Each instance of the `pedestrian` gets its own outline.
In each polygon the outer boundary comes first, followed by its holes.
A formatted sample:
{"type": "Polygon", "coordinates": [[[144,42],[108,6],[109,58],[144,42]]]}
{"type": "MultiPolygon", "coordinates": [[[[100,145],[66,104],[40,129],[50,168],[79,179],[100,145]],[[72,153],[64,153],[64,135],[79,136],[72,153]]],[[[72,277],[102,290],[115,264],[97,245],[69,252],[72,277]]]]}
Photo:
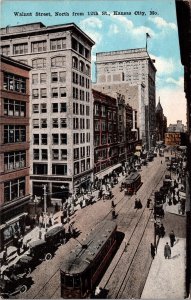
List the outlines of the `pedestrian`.
{"type": "Polygon", "coordinates": [[[42,232],[40,227],[39,234],[39,239],[43,238],[42,237],[42,232]]]}
{"type": "Polygon", "coordinates": [[[155,248],[153,244],[151,242],[151,255],[154,260],[155,254],[155,248]]]}
{"type": "Polygon", "coordinates": [[[166,258],[170,259],[171,255],[171,249],[169,245],[168,246],[168,242],[167,242],[164,248],[164,255],[166,260],[166,258]]]}
{"type": "Polygon", "coordinates": [[[101,199],[102,199],[103,194],[102,189],[99,190],[99,194],[98,198],[101,199]]]}
{"type": "Polygon", "coordinates": [[[139,207],[138,208],[139,202],[138,204],[138,199],[136,198],[135,200],[134,209],[138,209],[139,207]]]}
{"type": "Polygon", "coordinates": [[[163,238],[165,234],[165,229],[163,225],[162,223],[159,229],[160,233],[160,237],[162,237],[163,238]]]}
{"type": "Polygon", "coordinates": [[[39,219],[39,227],[42,228],[43,224],[43,218],[42,214],[40,214],[39,219]]]}
{"type": "Polygon", "coordinates": [[[111,207],[114,208],[115,206],[113,199],[111,202],[111,207]]]}
{"type": "Polygon", "coordinates": [[[171,247],[173,247],[175,241],[176,241],[174,232],[172,230],[171,233],[169,235],[171,247]]]}
{"type": "Polygon", "coordinates": [[[141,209],[142,208],[142,204],[140,199],[139,198],[137,205],[138,205],[138,209],[141,209]]]}
{"type": "Polygon", "coordinates": [[[53,226],[52,225],[52,219],[53,218],[49,217],[49,227],[53,226]]]}
{"type": "Polygon", "coordinates": [[[150,206],[151,199],[147,199],[147,208],[151,207],[150,206]]]}
{"type": "Polygon", "coordinates": [[[83,205],[83,201],[81,199],[80,202],[80,206],[82,210],[83,205]]]}
{"type": "Polygon", "coordinates": [[[116,217],[115,209],[113,207],[112,212],[112,218],[115,219],[116,217]]]}

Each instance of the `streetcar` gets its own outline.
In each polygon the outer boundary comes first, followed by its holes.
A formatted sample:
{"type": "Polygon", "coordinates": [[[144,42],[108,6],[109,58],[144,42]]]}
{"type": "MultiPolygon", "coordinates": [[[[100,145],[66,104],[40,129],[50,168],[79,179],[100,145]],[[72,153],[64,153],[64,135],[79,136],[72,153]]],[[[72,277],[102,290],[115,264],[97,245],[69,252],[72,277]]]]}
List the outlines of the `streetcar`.
{"type": "Polygon", "coordinates": [[[77,299],[84,298],[92,294],[101,277],[108,266],[116,251],[117,247],[117,241],[116,234],[117,226],[115,222],[110,220],[100,222],[98,226],[92,231],[82,243],[76,240],[76,246],[74,246],[74,250],[69,253],[65,258],[60,268],[61,290],[61,298],[73,298],[77,299]]]}
{"type": "Polygon", "coordinates": [[[138,172],[134,172],[129,175],[128,176],[126,179],[124,183],[125,187],[125,194],[129,195],[133,195],[140,187],[142,184],[141,180],[141,176],[138,172]]]}

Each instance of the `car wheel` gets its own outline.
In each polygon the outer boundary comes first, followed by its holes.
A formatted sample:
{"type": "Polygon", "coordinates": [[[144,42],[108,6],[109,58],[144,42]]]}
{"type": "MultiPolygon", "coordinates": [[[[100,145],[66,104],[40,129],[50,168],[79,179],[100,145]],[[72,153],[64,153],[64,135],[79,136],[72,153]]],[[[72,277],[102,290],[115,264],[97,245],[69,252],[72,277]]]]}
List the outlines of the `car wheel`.
{"type": "Polygon", "coordinates": [[[26,285],[22,285],[20,289],[21,294],[22,293],[25,293],[27,290],[27,286],[26,285]]]}
{"type": "Polygon", "coordinates": [[[46,261],[52,259],[52,254],[51,253],[47,253],[45,256],[45,259],[46,261]]]}

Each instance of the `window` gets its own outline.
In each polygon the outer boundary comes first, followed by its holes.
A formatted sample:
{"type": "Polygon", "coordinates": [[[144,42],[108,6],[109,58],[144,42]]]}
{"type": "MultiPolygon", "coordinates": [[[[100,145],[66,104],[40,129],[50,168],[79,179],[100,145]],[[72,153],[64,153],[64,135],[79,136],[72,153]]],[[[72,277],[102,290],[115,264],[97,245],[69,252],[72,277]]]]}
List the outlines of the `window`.
{"type": "Polygon", "coordinates": [[[74,160],[80,159],[79,158],[79,148],[77,148],[73,150],[74,152],[74,160]]]}
{"type": "Polygon", "coordinates": [[[32,61],[32,65],[33,69],[39,69],[46,68],[46,59],[44,58],[37,58],[39,59],[35,59],[32,61]]]}
{"type": "Polygon", "coordinates": [[[86,142],[90,142],[90,133],[88,133],[90,132],[86,133],[86,142]]]}
{"type": "Polygon", "coordinates": [[[80,174],[79,173],[79,162],[75,162],[74,165],[74,175],[80,174]]]}
{"type": "Polygon", "coordinates": [[[4,125],[4,143],[8,143],[25,142],[26,140],[26,127],[21,125],[4,125]]]}
{"type": "Polygon", "coordinates": [[[58,128],[58,118],[53,118],[52,121],[52,127],[54,128],[58,128]]]}
{"type": "Polygon", "coordinates": [[[94,129],[95,131],[99,131],[100,129],[100,121],[99,120],[95,120],[94,123],[94,129]]]}
{"type": "Polygon", "coordinates": [[[74,87],[73,88],[73,97],[74,99],[78,99],[78,89],[74,87]]]}
{"type": "Polygon", "coordinates": [[[47,160],[48,158],[48,150],[46,149],[42,149],[41,152],[41,159],[43,160],[47,160]]]}
{"type": "Polygon", "coordinates": [[[61,67],[65,66],[66,61],[66,57],[64,56],[57,56],[59,57],[55,57],[51,59],[51,66],[54,67],[61,67]]]}
{"type": "Polygon", "coordinates": [[[90,159],[89,157],[86,161],[86,169],[89,170],[90,168],[90,159]]]}
{"type": "Polygon", "coordinates": [[[90,57],[90,52],[86,47],[85,49],[85,56],[88,60],[90,57]]]}
{"type": "Polygon", "coordinates": [[[11,116],[15,116],[22,117],[26,116],[26,103],[21,101],[19,101],[8,99],[4,99],[4,115],[11,116]]]}
{"type": "Polygon", "coordinates": [[[86,149],[86,153],[87,157],[90,156],[90,146],[87,146],[86,149]]]}
{"type": "Polygon", "coordinates": [[[36,175],[46,175],[48,171],[48,167],[47,164],[34,163],[33,166],[33,174],[36,175]]]}
{"type": "Polygon", "coordinates": [[[32,84],[38,84],[38,74],[32,74],[32,84]]]}
{"type": "Polygon", "coordinates": [[[86,129],[90,129],[90,119],[86,119],[86,129]]]}
{"type": "Polygon", "coordinates": [[[66,47],[66,38],[62,38],[58,39],[50,40],[50,49],[52,50],[56,50],[65,49],[66,47]]]}
{"type": "Polygon", "coordinates": [[[41,134],[41,144],[43,145],[47,145],[47,134],[41,134]]]}
{"type": "Polygon", "coordinates": [[[86,92],[86,102],[89,102],[90,100],[90,96],[89,92],[86,92]]]}
{"type": "Polygon", "coordinates": [[[61,87],[60,90],[60,97],[66,97],[66,87],[61,87]]]}
{"type": "Polygon", "coordinates": [[[79,82],[80,86],[84,87],[84,77],[80,75],[79,78],[79,82]]]}
{"type": "Polygon", "coordinates": [[[67,160],[67,149],[61,149],[61,160],[67,160]]]}
{"type": "Polygon", "coordinates": [[[33,149],[33,159],[35,160],[39,160],[39,149],[33,149]]]}
{"type": "Polygon", "coordinates": [[[78,74],[74,72],[72,72],[73,78],[72,76],[73,80],[72,82],[76,84],[78,84],[78,74]]]}
{"type": "Polygon", "coordinates": [[[57,113],[58,111],[58,103],[52,103],[52,111],[53,113],[57,113]]]}
{"type": "Polygon", "coordinates": [[[80,129],[85,129],[85,120],[81,118],[80,119],[80,129]]]}
{"type": "Polygon", "coordinates": [[[33,113],[39,113],[39,104],[34,104],[33,103],[32,108],[33,113]]]}
{"type": "Polygon", "coordinates": [[[85,147],[82,147],[80,148],[81,158],[85,157],[85,147]]]}
{"type": "Polygon", "coordinates": [[[90,72],[90,66],[88,65],[86,65],[86,75],[90,76],[91,75],[90,72]]]}
{"type": "Polygon", "coordinates": [[[59,150],[57,149],[52,149],[52,160],[59,160],[59,150]]]}
{"type": "Polygon", "coordinates": [[[26,94],[26,78],[9,73],[5,72],[4,74],[4,78],[3,87],[5,90],[9,90],[26,94]]]}
{"type": "Polygon", "coordinates": [[[73,142],[74,144],[78,144],[79,142],[79,133],[74,133],[73,136],[73,142]]]}
{"type": "Polygon", "coordinates": [[[47,128],[47,119],[41,119],[41,128],[47,128]]]}
{"type": "Polygon", "coordinates": [[[84,47],[80,42],[79,44],[79,53],[82,55],[84,55],[84,47]]]}
{"type": "Polygon", "coordinates": [[[46,113],[47,111],[47,107],[46,103],[42,103],[41,106],[41,113],[46,113]]]}
{"type": "Polygon", "coordinates": [[[52,97],[54,98],[58,98],[58,88],[52,88],[52,97]]]}
{"type": "Polygon", "coordinates": [[[47,92],[46,88],[42,88],[41,90],[40,88],[40,94],[41,92],[40,97],[43,98],[47,98],[47,92]]]}
{"type": "Polygon", "coordinates": [[[40,73],[40,83],[43,83],[41,84],[46,83],[47,79],[47,74],[45,73],[40,73]]]}
{"type": "Polygon", "coordinates": [[[39,90],[37,89],[32,89],[32,99],[38,99],[39,97],[39,90]]]}
{"type": "Polygon", "coordinates": [[[78,114],[78,103],[73,103],[73,114],[78,114]]]}
{"type": "Polygon", "coordinates": [[[67,126],[67,119],[65,118],[60,118],[60,127],[62,128],[66,128],[67,126]]]}
{"type": "Polygon", "coordinates": [[[51,75],[51,82],[58,82],[58,72],[52,72],[51,75]]]}
{"type": "Polygon", "coordinates": [[[78,129],[79,127],[79,123],[78,118],[73,118],[73,129],[78,129]]]}
{"type": "Polygon", "coordinates": [[[61,144],[67,144],[67,134],[62,134],[60,135],[61,137],[61,144]]]}
{"type": "Polygon", "coordinates": [[[79,64],[79,70],[82,72],[84,72],[85,66],[84,62],[80,61],[79,64]]]}
{"type": "Polygon", "coordinates": [[[78,60],[74,55],[72,58],[72,67],[76,69],[78,69],[78,60]]]}
{"type": "Polygon", "coordinates": [[[81,163],[81,172],[84,172],[85,170],[85,160],[82,160],[81,163]]]}
{"type": "Polygon", "coordinates": [[[1,46],[1,54],[7,56],[11,55],[10,54],[10,46],[9,45],[7,46],[1,46]]]}
{"type": "Polygon", "coordinates": [[[76,52],[78,49],[78,43],[76,39],[72,38],[72,50],[73,48],[76,52]]]}
{"type": "Polygon", "coordinates": [[[88,106],[86,106],[86,116],[89,116],[90,114],[90,107],[88,106]]]}
{"type": "Polygon", "coordinates": [[[33,144],[39,145],[39,134],[33,134],[33,144]]]}
{"type": "Polygon", "coordinates": [[[59,135],[57,134],[52,134],[52,144],[59,144],[59,135]]]}
{"type": "Polygon", "coordinates": [[[67,175],[67,164],[52,164],[52,175],[67,175]]]}
{"type": "Polygon", "coordinates": [[[47,49],[47,42],[45,41],[40,41],[38,42],[33,42],[31,43],[32,49],[31,48],[32,53],[41,52],[46,51],[47,49]]]}
{"type": "Polygon", "coordinates": [[[84,91],[82,90],[80,90],[80,100],[84,101],[84,91]]]}
{"type": "Polygon", "coordinates": [[[24,44],[19,44],[13,45],[13,54],[21,54],[28,53],[28,44],[26,43],[22,43],[24,44]]]}
{"type": "Polygon", "coordinates": [[[32,120],[33,124],[33,128],[39,128],[39,119],[34,119],[32,120]]]}
{"type": "Polygon", "coordinates": [[[82,104],[80,104],[80,115],[84,115],[84,105],[82,104]]]}
{"type": "Polygon", "coordinates": [[[86,88],[88,88],[89,90],[90,84],[90,80],[86,78],[86,88]]]}
{"type": "Polygon", "coordinates": [[[64,82],[66,82],[66,72],[65,71],[61,71],[60,73],[59,71],[59,81],[63,83],[64,82]]]}
{"type": "Polygon", "coordinates": [[[24,197],[25,195],[25,177],[21,177],[4,183],[4,200],[5,202],[14,200],[20,197],[24,197]]]}
{"type": "Polygon", "coordinates": [[[67,107],[65,102],[61,103],[60,104],[60,112],[67,112],[67,107]]]}
{"type": "Polygon", "coordinates": [[[18,151],[14,152],[8,152],[4,154],[4,161],[5,171],[16,169],[23,168],[26,166],[26,152],[24,151],[18,151]]]}

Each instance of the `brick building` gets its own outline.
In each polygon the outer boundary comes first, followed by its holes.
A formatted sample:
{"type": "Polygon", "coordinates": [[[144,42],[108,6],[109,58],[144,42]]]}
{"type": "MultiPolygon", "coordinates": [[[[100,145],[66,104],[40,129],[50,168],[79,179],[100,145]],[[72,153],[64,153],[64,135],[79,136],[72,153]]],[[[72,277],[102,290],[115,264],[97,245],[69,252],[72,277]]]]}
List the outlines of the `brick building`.
{"type": "Polygon", "coordinates": [[[24,221],[25,215],[27,215],[27,205],[30,199],[29,190],[29,148],[30,144],[29,131],[29,75],[30,67],[22,63],[16,61],[8,57],[1,56],[1,82],[0,115],[0,197],[1,233],[1,247],[10,242],[17,227],[19,231],[24,221]]]}
{"type": "Polygon", "coordinates": [[[42,184],[46,185],[47,189],[47,193],[51,198],[53,202],[63,198],[67,198],[69,193],[72,193],[81,186],[86,188],[93,177],[93,137],[91,133],[93,129],[93,108],[91,96],[91,47],[95,44],[80,28],[73,23],[46,27],[43,23],[34,23],[4,28],[1,29],[1,51],[14,58],[19,61],[23,61],[33,67],[30,73],[31,107],[31,168],[32,194],[40,197],[43,193],[42,184]]]}

